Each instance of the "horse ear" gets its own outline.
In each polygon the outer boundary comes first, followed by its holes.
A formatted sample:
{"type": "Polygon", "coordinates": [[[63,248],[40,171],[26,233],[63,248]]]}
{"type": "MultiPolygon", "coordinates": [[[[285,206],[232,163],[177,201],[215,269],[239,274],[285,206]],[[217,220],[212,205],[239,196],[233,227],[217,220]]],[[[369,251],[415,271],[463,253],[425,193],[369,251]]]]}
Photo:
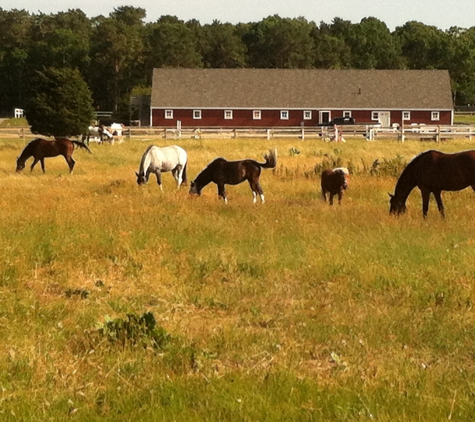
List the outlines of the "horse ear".
{"type": "Polygon", "coordinates": [[[136,171],[135,173],[138,178],[139,176],[139,175],[136,171]]]}
{"type": "Polygon", "coordinates": [[[389,197],[392,198],[395,196],[390,193],[388,193],[389,197]]]}

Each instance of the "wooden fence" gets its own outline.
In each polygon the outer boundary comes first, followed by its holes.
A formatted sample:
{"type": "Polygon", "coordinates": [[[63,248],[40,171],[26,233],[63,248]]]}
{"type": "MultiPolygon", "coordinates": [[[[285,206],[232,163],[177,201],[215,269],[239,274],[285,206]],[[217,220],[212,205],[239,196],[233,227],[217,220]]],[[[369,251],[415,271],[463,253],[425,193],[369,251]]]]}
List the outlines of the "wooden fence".
{"type": "MultiPolygon", "coordinates": [[[[304,127],[260,128],[187,128],[178,129],[174,128],[146,127],[127,126],[123,133],[122,139],[139,139],[146,140],[159,138],[164,139],[205,139],[228,138],[232,139],[251,138],[276,139],[280,138],[317,139],[328,141],[343,141],[347,138],[363,137],[370,141],[389,139],[397,139],[402,142],[407,139],[417,139],[423,141],[445,141],[456,138],[467,138],[471,140],[475,135],[475,125],[454,125],[450,126],[440,125],[410,125],[402,127],[385,128],[375,125],[345,125],[334,127],[304,127]]],[[[31,139],[36,136],[27,128],[0,128],[0,138],[10,138],[31,139]]]]}

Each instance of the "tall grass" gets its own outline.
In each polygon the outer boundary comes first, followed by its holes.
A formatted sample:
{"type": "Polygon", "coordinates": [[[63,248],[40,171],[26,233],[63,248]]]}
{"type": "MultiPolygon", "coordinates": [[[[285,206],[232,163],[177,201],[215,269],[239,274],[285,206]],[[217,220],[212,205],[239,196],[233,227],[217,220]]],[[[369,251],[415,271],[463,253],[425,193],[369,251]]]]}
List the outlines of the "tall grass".
{"type": "MultiPolygon", "coordinates": [[[[350,140],[344,144],[282,139],[278,140],[174,140],[189,152],[191,180],[214,157],[261,159],[263,153],[276,145],[279,156],[276,170],[262,170],[261,182],[266,196],[265,205],[254,205],[248,185],[228,186],[229,205],[219,202],[214,184],[205,188],[201,197],[189,197],[186,187],[178,191],[170,174],[163,175],[164,193],[160,192],[152,176],[148,186],[137,187],[134,175],[148,142],[133,141],[113,146],[92,146],[94,155],[75,151],[76,169],[70,176],[63,158],[46,159],[46,175],[39,170],[14,174],[15,160],[24,145],[22,141],[8,140],[0,142],[0,408],[1,420],[113,420],[251,420],[469,420],[474,412],[473,362],[475,333],[473,329],[475,230],[471,221],[475,208],[472,191],[444,194],[447,218],[440,218],[433,203],[427,219],[422,220],[420,193],[410,195],[407,214],[398,218],[388,216],[388,197],[405,162],[434,143],[350,140]],[[351,169],[351,181],[341,206],[329,207],[320,199],[319,174],[323,168],[341,164],[351,169]],[[152,314],[157,324],[153,330],[137,325],[141,315],[152,314]]],[[[466,140],[436,145],[445,152],[471,148],[466,140]]]]}

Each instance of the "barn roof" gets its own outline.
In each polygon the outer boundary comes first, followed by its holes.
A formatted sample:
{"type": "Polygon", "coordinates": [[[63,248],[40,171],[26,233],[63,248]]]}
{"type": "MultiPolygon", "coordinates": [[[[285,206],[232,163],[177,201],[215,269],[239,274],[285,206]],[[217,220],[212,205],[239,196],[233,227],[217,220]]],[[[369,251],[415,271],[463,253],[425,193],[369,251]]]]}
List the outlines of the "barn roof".
{"type": "Polygon", "coordinates": [[[449,73],[445,70],[331,70],[309,69],[202,69],[160,68],[154,70],[151,103],[151,107],[160,108],[202,108],[300,109],[304,108],[315,109],[408,109],[453,110],[449,73]]]}

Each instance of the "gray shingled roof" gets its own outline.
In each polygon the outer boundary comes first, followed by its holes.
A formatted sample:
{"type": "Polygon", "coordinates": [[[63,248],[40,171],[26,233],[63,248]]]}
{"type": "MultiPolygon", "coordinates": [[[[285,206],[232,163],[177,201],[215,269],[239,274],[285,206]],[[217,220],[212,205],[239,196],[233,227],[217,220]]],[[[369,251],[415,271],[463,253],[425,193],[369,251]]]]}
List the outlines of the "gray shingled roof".
{"type": "Polygon", "coordinates": [[[445,70],[330,70],[308,69],[181,69],[161,68],[154,70],[151,103],[151,107],[166,108],[200,108],[293,109],[319,109],[323,108],[334,109],[342,108],[355,109],[410,109],[453,110],[449,73],[445,70]]]}

